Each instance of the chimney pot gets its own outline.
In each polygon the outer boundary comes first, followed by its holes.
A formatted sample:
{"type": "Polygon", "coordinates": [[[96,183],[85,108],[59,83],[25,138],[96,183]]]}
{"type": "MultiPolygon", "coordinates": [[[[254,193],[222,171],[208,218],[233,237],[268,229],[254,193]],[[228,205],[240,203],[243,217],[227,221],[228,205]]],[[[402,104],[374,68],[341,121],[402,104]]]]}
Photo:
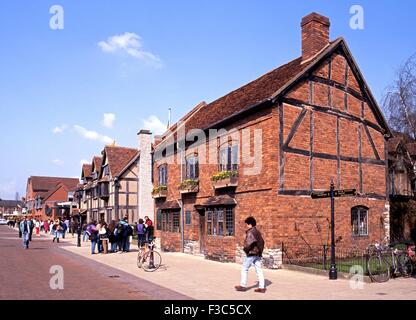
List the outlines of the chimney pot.
{"type": "Polygon", "coordinates": [[[312,13],[302,18],[301,24],[302,36],[302,62],[309,60],[315,56],[324,48],[329,44],[329,39],[330,23],[330,19],[317,13],[312,13]]]}

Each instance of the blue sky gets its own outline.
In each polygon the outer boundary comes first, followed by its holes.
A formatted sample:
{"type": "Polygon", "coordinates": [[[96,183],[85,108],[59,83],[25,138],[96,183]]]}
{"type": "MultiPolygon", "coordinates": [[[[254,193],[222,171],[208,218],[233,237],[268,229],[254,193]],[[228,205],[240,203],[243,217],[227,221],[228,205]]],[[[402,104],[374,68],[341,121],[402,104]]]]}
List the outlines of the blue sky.
{"type": "MultiPolygon", "coordinates": [[[[109,138],[117,140],[118,145],[136,147],[136,134],[144,125],[144,120],[158,119],[165,125],[169,107],[173,108],[173,121],[177,119],[201,101],[211,101],[300,55],[300,19],[313,10],[327,16],[331,19],[331,38],[345,37],[376,98],[380,99],[384,89],[394,78],[395,71],[416,49],[414,26],[416,7],[416,1],[287,1],[267,0],[253,1],[243,0],[177,1],[35,0],[1,0],[0,5],[0,38],[2,43],[0,58],[0,111],[1,121],[0,150],[0,198],[14,198],[15,192],[25,193],[26,181],[29,175],[79,176],[81,160],[89,160],[100,151],[109,138]],[[364,10],[364,30],[352,30],[349,25],[350,6],[360,4],[364,10]],[[49,23],[52,16],[49,11],[52,5],[61,5],[64,10],[64,30],[50,30],[49,23]],[[120,38],[109,38],[120,35],[131,44],[129,52],[121,50],[120,38]],[[114,114],[115,120],[110,119],[103,125],[104,114],[114,114]]],[[[162,125],[153,121],[151,128],[156,129],[162,125]]]]}

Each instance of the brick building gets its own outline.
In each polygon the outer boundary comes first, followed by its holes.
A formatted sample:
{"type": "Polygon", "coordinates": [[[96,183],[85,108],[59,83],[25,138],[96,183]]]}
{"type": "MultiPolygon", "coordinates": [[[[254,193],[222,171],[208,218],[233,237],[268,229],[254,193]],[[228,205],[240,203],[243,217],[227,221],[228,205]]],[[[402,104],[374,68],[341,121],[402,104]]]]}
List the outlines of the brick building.
{"type": "Polygon", "coordinates": [[[62,211],[58,204],[60,202],[66,202],[71,199],[79,181],[77,178],[48,177],[30,176],[27,182],[26,199],[27,214],[35,218],[44,220],[47,219],[54,219],[58,217],[68,216],[68,213],[62,211]]]}
{"type": "Polygon", "coordinates": [[[389,211],[387,193],[386,139],[391,132],[343,37],[330,42],[329,35],[329,18],[313,13],[301,19],[302,47],[301,56],[211,103],[198,105],[177,124],[156,142],[154,160],[154,191],[157,233],[164,251],[182,251],[221,261],[239,261],[243,254],[241,249],[245,235],[244,219],[251,215],[258,219],[258,227],[263,233],[266,241],[265,264],[271,268],[280,265],[282,243],[287,247],[329,244],[330,201],[326,199],[311,200],[311,191],[328,190],[332,180],[339,189],[357,189],[358,196],[336,199],[336,228],[337,246],[365,248],[371,242],[389,239],[389,211]],[[208,138],[204,141],[192,135],[193,129],[201,129],[208,138]]]}
{"type": "Polygon", "coordinates": [[[22,215],[24,211],[25,206],[24,201],[18,200],[6,200],[0,199],[0,218],[10,217],[15,215],[22,215]]]}
{"type": "Polygon", "coordinates": [[[133,223],[141,217],[148,215],[153,217],[153,201],[151,195],[152,185],[151,132],[143,130],[138,133],[138,139],[139,145],[138,149],[121,147],[113,145],[106,146],[102,152],[101,156],[97,156],[93,158],[91,165],[87,164],[83,165],[81,176],[81,183],[78,187],[76,194],[79,202],[80,213],[85,216],[86,221],[90,221],[94,220],[99,221],[103,220],[108,223],[112,220],[123,219],[126,215],[129,219],[129,223],[133,223]]]}

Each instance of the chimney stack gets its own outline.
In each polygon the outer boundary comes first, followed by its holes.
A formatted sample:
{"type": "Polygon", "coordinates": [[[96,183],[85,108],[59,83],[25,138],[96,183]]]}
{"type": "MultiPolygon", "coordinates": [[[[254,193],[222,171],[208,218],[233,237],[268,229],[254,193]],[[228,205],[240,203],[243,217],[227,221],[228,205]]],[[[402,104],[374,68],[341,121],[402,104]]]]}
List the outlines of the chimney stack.
{"type": "Polygon", "coordinates": [[[152,176],[153,171],[152,168],[153,163],[152,160],[152,133],[148,130],[141,130],[138,134],[138,148],[140,152],[139,162],[138,164],[139,168],[138,177],[139,175],[138,206],[138,217],[142,218],[145,216],[149,216],[153,221],[154,211],[154,201],[151,194],[153,189],[152,176]]]}
{"type": "Polygon", "coordinates": [[[328,18],[316,13],[312,13],[302,18],[301,26],[302,32],[302,62],[308,61],[315,56],[324,48],[329,44],[329,36],[330,22],[328,18]]]}

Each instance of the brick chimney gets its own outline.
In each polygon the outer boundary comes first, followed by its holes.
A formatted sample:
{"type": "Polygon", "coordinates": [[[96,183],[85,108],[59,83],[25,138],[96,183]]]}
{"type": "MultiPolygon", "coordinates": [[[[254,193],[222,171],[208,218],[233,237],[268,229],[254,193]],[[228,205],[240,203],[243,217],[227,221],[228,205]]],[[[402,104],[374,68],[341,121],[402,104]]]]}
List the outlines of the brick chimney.
{"type": "Polygon", "coordinates": [[[302,36],[302,62],[308,61],[312,58],[324,48],[329,44],[329,32],[330,22],[328,18],[323,16],[316,13],[312,13],[302,18],[301,24],[302,36]]]}

